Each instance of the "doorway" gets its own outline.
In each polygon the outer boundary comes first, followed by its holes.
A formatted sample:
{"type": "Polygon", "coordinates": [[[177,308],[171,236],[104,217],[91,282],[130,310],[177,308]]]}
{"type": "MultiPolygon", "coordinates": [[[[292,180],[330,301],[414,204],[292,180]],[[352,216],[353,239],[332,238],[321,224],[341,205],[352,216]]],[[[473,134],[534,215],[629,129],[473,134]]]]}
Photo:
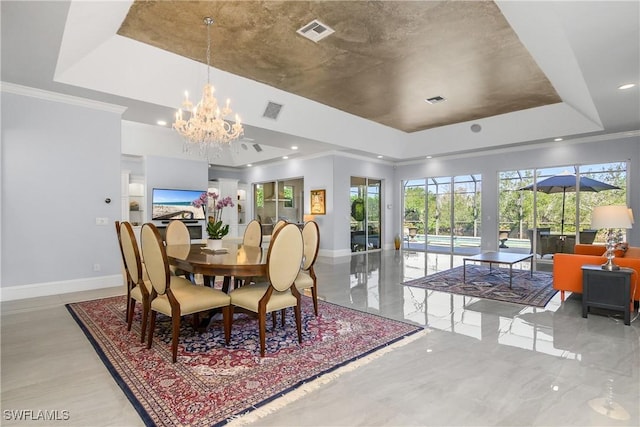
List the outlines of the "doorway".
{"type": "Polygon", "coordinates": [[[377,179],[360,177],[351,177],[350,186],[351,219],[350,223],[351,243],[351,252],[359,252],[380,249],[382,232],[381,225],[381,180],[377,179]]]}

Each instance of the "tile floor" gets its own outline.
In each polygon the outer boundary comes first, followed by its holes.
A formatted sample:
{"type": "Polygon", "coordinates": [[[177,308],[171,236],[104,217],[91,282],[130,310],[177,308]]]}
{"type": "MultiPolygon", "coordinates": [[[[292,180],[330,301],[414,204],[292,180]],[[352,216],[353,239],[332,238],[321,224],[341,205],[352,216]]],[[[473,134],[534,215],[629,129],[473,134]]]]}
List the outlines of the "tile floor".
{"type": "MultiPolygon", "coordinates": [[[[343,376],[255,423],[267,426],[354,426],[358,425],[427,426],[539,425],[544,426],[640,426],[640,319],[625,327],[619,315],[589,315],[588,320],[581,317],[580,295],[574,295],[561,304],[558,293],[545,309],[534,308],[405,287],[400,282],[462,263],[459,259],[415,253],[389,251],[338,259],[318,259],[317,270],[321,297],[332,302],[425,326],[429,332],[423,337],[343,376]]],[[[120,288],[108,289],[1,303],[1,381],[2,425],[142,426],[139,417],[64,307],[65,303],[120,294],[120,288]],[[57,410],[62,422],[18,421],[13,418],[17,410],[57,410]]]]}

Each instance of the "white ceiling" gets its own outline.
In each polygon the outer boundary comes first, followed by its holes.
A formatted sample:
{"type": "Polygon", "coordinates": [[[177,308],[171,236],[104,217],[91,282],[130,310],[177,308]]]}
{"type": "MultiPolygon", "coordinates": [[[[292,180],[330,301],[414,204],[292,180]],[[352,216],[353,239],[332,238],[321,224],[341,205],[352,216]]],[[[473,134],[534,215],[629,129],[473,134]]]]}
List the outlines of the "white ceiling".
{"type": "MultiPolygon", "coordinates": [[[[625,83],[640,84],[640,2],[587,1],[539,2],[496,2],[509,23],[553,85],[563,102],[547,106],[411,133],[405,133],[248,79],[213,69],[211,75],[219,99],[231,98],[233,109],[241,114],[244,124],[247,150],[238,148],[214,163],[240,167],[250,161],[256,163],[279,160],[282,155],[307,156],[333,150],[360,154],[373,158],[382,154],[387,161],[400,162],[435,156],[548,141],[560,136],[568,140],[594,135],[626,133],[636,134],[640,127],[640,87],[621,92],[617,87],[625,83]],[[285,106],[277,120],[261,117],[269,100],[285,106]],[[258,154],[250,147],[256,142],[267,149],[258,154]],[[475,122],[483,129],[476,133],[469,129],[475,122]],[[299,151],[290,150],[291,145],[298,145],[299,151]]],[[[117,31],[131,4],[127,1],[88,2],[80,1],[67,2],[1,1],[0,5],[2,18],[2,81],[96,100],[127,107],[123,119],[153,125],[159,118],[171,122],[185,89],[199,97],[206,75],[206,67],[199,63],[117,35],[117,31]]]]}

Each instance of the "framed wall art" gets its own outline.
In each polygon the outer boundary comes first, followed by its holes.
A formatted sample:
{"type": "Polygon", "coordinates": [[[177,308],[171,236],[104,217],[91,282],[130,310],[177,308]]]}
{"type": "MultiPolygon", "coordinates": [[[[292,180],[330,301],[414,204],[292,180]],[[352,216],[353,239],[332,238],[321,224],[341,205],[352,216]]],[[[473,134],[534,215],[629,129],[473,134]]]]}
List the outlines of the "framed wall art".
{"type": "Polygon", "coordinates": [[[322,189],[323,190],[311,190],[310,194],[311,206],[310,213],[313,215],[326,215],[326,207],[325,198],[326,190],[322,189]]]}

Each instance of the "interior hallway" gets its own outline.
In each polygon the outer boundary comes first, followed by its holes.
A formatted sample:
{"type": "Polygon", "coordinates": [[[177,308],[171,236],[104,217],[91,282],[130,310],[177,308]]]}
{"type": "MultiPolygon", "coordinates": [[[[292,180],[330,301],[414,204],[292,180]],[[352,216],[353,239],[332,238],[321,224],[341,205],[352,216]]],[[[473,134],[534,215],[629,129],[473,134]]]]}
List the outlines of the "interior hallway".
{"type": "MultiPolygon", "coordinates": [[[[320,259],[316,262],[320,296],[330,302],[425,326],[429,332],[423,337],[343,376],[257,422],[256,425],[354,425],[434,426],[453,425],[640,426],[640,319],[625,327],[619,316],[589,315],[588,319],[582,319],[580,295],[573,295],[562,305],[558,293],[544,310],[401,286],[402,281],[449,268],[449,260],[419,253],[385,251],[339,259],[320,259]]],[[[102,290],[6,302],[1,305],[1,365],[2,425],[45,425],[41,420],[27,423],[7,419],[7,410],[69,410],[69,419],[54,424],[80,426],[143,425],[140,419],[64,306],[65,303],[122,294],[121,287],[102,290]]]]}

